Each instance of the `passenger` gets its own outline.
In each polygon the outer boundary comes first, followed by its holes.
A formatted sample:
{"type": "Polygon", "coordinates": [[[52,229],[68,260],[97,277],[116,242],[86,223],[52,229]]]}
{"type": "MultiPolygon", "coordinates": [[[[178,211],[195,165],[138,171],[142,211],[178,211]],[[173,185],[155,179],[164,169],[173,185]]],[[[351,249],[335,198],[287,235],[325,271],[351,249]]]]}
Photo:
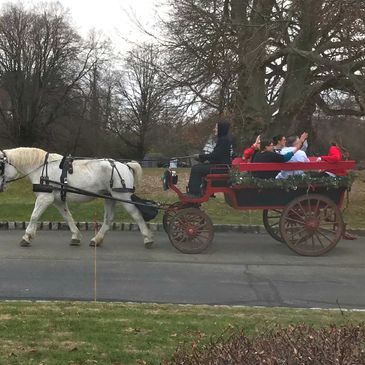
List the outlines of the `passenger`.
{"type": "Polygon", "coordinates": [[[202,163],[192,166],[188,187],[188,195],[194,198],[200,197],[201,193],[201,189],[202,181],[203,177],[210,173],[211,169],[215,165],[219,164],[230,165],[231,161],[232,145],[232,137],[228,134],[230,126],[228,122],[223,121],[217,123],[214,129],[214,133],[217,138],[217,143],[213,150],[210,154],[205,154],[197,155],[200,162],[208,162],[206,163],[202,163]]]}
{"type": "MultiPolygon", "coordinates": [[[[255,155],[253,159],[253,162],[283,163],[289,161],[300,148],[303,143],[306,139],[308,135],[307,133],[303,133],[299,140],[298,145],[289,152],[284,155],[274,152],[273,153],[274,145],[272,140],[261,140],[260,148],[260,152],[255,155]]],[[[255,177],[267,179],[271,178],[275,178],[279,171],[256,171],[251,174],[255,177]]]]}
{"type": "MultiPolygon", "coordinates": [[[[323,156],[317,158],[317,161],[323,161],[331,163],[334,163],[345,160],[349,158],[349,153],[344,147],[340,147],[339,142],[333,141],[327,155],[323,156]]],[[[324,174],[334,177],[337,176],[347,176],[347,170],[329,170],[324,172],[324,174]]],[[[345,222],[345,231],[342,237],[347,240],[356,240],[358,237],[352,234],[347,231],[347,225],[345,222]]]]}
{"type": "MultiPolygon", "coordinates": [[[[287,141],[288,147],[286,147],[281,150],[281,154],[284,155],[287,153],[292,151],[300,145],[302,145],[300,141],[298,136],[290,136],[292,137],[288,137],[287,141]]],[[[288,162],[308,162],[310,161],[305,152],[299,148],[299,149],[294,155],[288,162]]],[[[276,179],[285,179],[289,177],[290,176],[296,175],[300,175],[304,174],[304,171],[300,170],[286,171],[282,170],[276,177],[276,179]]]]}
{"type": "Polygon", "coordinates": [[[286,138],[284,135],[280,134],[275,136],[274,135],[273,140],[274,146],[273,151],[277,153],[280,153],[283,148],[285,148],[286,144],[286,138]]]}
{"type": "MultiPolygon", "coordinates": [[[[281,134],[280,134],[273,137],[274,147],[274,152],[280,153],[282,149],[286,147],[286,145],[287,141],[285,136],[281,134]]],[[[307,148],[308,148],[308,144],[307,140],[305,140],[301,148],[302,151],[306,152],[307,148]]]]}
{"type": "MultiPolygon", "coordinates": [[[[331,144],[331,146],[327,155],[319,157],[316,161],[323,161],[331,163],[335,163],[341,161],[343,161],[345,156],[347,160],[348,158],[348,153],[343,147],[341,148],[337,142],[333,141],[331,144]]],[[[345,170],[329,170],[324,172],[326,173],[326,174],[333,177],[338,176],[343,176],[347,175],[347,171],[345,170]]]]}
{"type": "Polygon", "coordinates": [[[254,156],[260,149],[260,135],[258,135],[254,144],[244,150],[243,157],[244,162],[251,162],[254,156]]]}
{"type": "Polygon", "coordinates": [[[240,163],[246,163],[251,162],[253,157],[255,153],[257,153],[260,147],[260,136],[261,135],[257,136],[255,143],[251,145],[251,147],[245,149],[242,157],[236,157],[232,162],[232,166],[239,166],[240,163]]]}

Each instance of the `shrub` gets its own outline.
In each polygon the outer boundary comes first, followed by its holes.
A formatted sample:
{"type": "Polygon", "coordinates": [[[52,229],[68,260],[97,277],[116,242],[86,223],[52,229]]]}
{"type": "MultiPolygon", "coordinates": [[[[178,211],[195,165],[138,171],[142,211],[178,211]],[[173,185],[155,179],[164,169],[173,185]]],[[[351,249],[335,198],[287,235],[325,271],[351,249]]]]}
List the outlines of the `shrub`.
{"type": "Polygon", "coordinates": [[[265,365],[314,365],[318,364],[325,365],[350,365],[365,364],[365,323],[357,326],[351,326],[333,327],[318,329],[302,325],[283,329],[279,329],[252,339],[246,336],[243,331],[232,333],[228,338],[211,339],[209,343],[205,345],[194,343],[191,348],[182,348],[177,350],[170,361],[163,363],[167,365],[179,364],[184,365],[265,365]]]}

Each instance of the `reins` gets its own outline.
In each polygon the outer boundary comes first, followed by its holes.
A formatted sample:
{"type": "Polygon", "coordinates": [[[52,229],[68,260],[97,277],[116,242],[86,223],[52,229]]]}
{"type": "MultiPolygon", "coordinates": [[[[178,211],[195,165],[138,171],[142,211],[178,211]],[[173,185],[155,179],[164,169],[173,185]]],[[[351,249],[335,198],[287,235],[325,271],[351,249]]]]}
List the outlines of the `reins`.
{"type": "MultiPolygon", "coordinates": [[[[160,162],[167,163],[171,161],[178,160],[189,160],[191,166],[191,160],[195,158],[195,155],[189,155],[185,156],[181,156],[160,158],[152,158],[137,160],[139,159],[111,159],[114,161],[123,163],[127,162],[131,162],[133,161],[143,165],[143,163],[154,162],[160,162]]],[[[73,160],[108,160],[108,158],[98,157],[86,157],[72,156],[73,160]]]]}
{"type": "Polygon", "coordinates": [[[123,199],[113,197],[109,195],[95,193],[93,192],[65,184],[58,181],[51,180],[47,179],[43,179],[40,184],[33,185],[33,191],[40,192],[51,192],[54,190],[58,190],[60,191],[65,188],[67,192],[70,193],[88,196],[92,197],[118,201],[121,202],[135,205],[140,206],[148,206],[156,208],[162,210],[166,210],[168,207],[168,205],[164,203],[149,204],[123,199]]]}
{"type": "MultiPolygon", "coordinates": [[[[9,180],[4,181],[7,183],[8,183],[20,180],[30,175],[34,172],[41,168],[42,167],[44,167],[44,163],[43,163],[36,168],[32,170],[28,173],[16,178],[9,180]]],[[[6,163],[7,163],[12,166],[18,171],[21,173],[24,173],[21,171],[14,165],[7,160],[6,163]]],[[[58,162],[62,160],[60,158],[59,160],[55,160],[53,161],[47,162],[47,164],[49,163],[58,162]]]]}

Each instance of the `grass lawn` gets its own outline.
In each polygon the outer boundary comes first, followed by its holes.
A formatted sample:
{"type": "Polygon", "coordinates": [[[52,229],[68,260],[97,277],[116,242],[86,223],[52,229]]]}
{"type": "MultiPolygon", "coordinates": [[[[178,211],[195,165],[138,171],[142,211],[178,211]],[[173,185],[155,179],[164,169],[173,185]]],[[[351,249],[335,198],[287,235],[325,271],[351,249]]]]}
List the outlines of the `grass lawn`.
{"type": "Polygon", "coordinates": [[[253,336],[260,332],[266,332],[278,326],[286,326],[290,324],[305,323],[316,327],[327,326],[334,324],[359,323],[365,321],[365,313],[318,310],[305,310],[278,308],[243,308],[196,306],[184,306],[141,304],[87,303],[51,302],[47,303],[21,302],[0,302],[0,364],[45,365],[76,365],[97,364],[110,365],[143,364],[158,364],[163,360],[169,358],[177,347],[184,344],[190,346],[198,339],[207,340],[213,335],[219,335],[229,328],[243,328],[247,335],[253,336]]]}
{"type": "MultiPolygon", "coordinates": [[[[31,184],[26,180],[20,180],[9,185],[8,190],[4,193],[0,195],[0,221],[28,221],[30,217],[34,204],[35,200],[31,184]]],[[[215,199],[212,199],[207,203],[203,207],[214,223],[251,224],[262,224],[262,211],[237,211],[233,209],[226,204],[222,195],[218,195],[215,199]]],[[[365,228],[365,171],[357,172],[357,176],[350,197],[350,202],[344,213],[344,218],[351,228],[365,228]]],[[[165,192],[162,190],[161,177],[164,169],[152,168],[146,168],[144,171],[143,183],[137,192],[138,195],[158,201],[171,203],[177,200],[174,192],[170,191],[165,192]]],[[[70,204],[71,211],[76,221],[92,221],[95,217],[100,222],[103,217],[103,201],[99,199],[89,203],[77,204],[70,204]]],[[[51,207],[43,215],[42,220],[49,221],[63,219],[55,208],[51,207]]],[[[132,222],[129,216],[120,205],[117,205],[116,221],[125,222],[132,222]]],[[[183,191],[189,176],[189,169],[179,169],[179,186],[183,191]]],[[[162,219],[161,211],[154,221],[159,223],[162,219]]]]}

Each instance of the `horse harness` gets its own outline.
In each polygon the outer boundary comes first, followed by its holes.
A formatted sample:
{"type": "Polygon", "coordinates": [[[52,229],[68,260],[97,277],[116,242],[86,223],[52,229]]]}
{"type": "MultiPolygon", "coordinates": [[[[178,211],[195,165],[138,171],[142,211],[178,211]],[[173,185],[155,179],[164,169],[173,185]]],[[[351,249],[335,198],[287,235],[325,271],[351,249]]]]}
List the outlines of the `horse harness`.
{"type": "MultiPolygon", "coordinates": [[[[128,200],[101,194],[95,193],[71,186],[68,186],[67,175],[73,173],[73,165],[74,158],[71,156],[64,156],[60,164],[61,173],[60,182],[50,180],[48,174],[48,162],[49,154],[47,151],[43,164],[37,168],[42,167],[42,172],[40,178],[40,184],[33,184],[33,191],[50,193],[56,190],[60,190],[61,199],[65,201],[67,192],[89,196],[96,198],[112,199],[113,200],[135,205],[142,215],[145,221],[148,221],[154,218],[158,213],[158,209],[168,209],[162,205],[151,200],[142,199],[133,194],[135,192],[135,188],[127,188],[125,182],[120,173],[116,165],[114,160],[109,159],[107,160],[112,168],[110,180],[110,188],[116,192],[125,192],[132,193],[131,200],[128,200]],[[114,175],[115,171],[119,177],[122,187],[113,188],[114,182],[114,175]],[[56,185],[54,186],[50,185],[50,183],[56,185]]],[[[6,183],[5,178],[5,164],[7,163],[11,165],[4,151],[0,150],[2,154],[0,158],[0,178],[2,179],[0,185],[0,192],[2,192],[6,183]]],[[[10,181],[15,181],[29,175],[29,173],[25,175],[10,181]]],[[[133,169],[127,165],[131,172],[133,173],[133,169]]]]}
{"type": "Polygon", "coordinates": [[[2,153],[2,157],[0,159],[0,176],[2,180],[1,181],[0,187],[0,191],[3,191],[5,183],[5,165],[8,161],[7,157],[4,151],[0,151],[2,153]]]}
{"type": "MultiPolygon", "coordinates": [[[[59,166],[60,169],[62,170],[60,178],[60,192],[61,200],[64,201],[66,200],[66,195],[68,191],[68,180],[67,178],[68,174],[73,174],[73,166],[74,158],[70,155],[64,156],[59,166]]],[[[120,193],[128,192],[129,193],[135,193],[135,187],[131,188],[127,188],[125,182],[118,169],[116,165],[114,160],[108,158],[107,162],[108,161],[112,168],[110,180],[110,188],[114,191],[120,193]],[[114,172],[116,172],[119,177],[122,187],[113,188],[114,182],[114,172]]],[[[50,181],[48,175],[48,162],[49,154],[47,151],[43,165],[40,180],[41,185],[49,185],[50,181]]],[[[133,172],[131,168],[127,165],[129,169],[133,172]]],[[[1,165],[0,167],[0,174],[1,172],[1,165]]]]}
{"type": "Polygon", "coordinates": [[[13,166],[9,161],[9,160],[4,150],[0,150],[1,154],[2,152],[2,157],[0,157],[0,174],[1,182],[0,187],[0,191],[1,193],[4,189],[5,184],[9,182],[16,181],[23,178],[24,177],[28,175],[21,176],[17,178],[12,179],[7,181],[5,175],[5,165],[7,164],[13,166]]]}
{"type": "MultiPolygon", "coordinates": [[[[131,188],[127,188],[125,182],[125,181],[122,177],[118,169],[115,164],[115,161],[111,159],[108,160],[112,168],[111,176],[110,181],[110,189],[111,187],[112,191],[119,192],[127,192],[134,193],[135,191],[135,187],[131,188]],[[114,182],[114,170],[118,174],[122,187],[119,187],[113,188],[114,182]]],[[[132,173],[133,175],[133,170],[127,165],[126,165],[132,173]]]]}
{"type": "MultiPolygon", "coordinates": [[[[2,181],[0,185],[0,192],[3,191],[6,182],[7,183],[17,181],[26,177],[43,166],[44,168],[44,164],[41,165],[27,173],[23,173],[16,167],[10,162],[4,150],[0,150],[3,156],[1,157],[0,158],[0,176],[2,179],[2,181]],[[22,173],[21,175],[17,177],[10,180],[6,180],[5,175],[5,165],[7,164],[14,167],[18,172],[19,173],[17,174],[22,173]]],[[[47,158],[48,160],[48,155],[47,158]]]]}

